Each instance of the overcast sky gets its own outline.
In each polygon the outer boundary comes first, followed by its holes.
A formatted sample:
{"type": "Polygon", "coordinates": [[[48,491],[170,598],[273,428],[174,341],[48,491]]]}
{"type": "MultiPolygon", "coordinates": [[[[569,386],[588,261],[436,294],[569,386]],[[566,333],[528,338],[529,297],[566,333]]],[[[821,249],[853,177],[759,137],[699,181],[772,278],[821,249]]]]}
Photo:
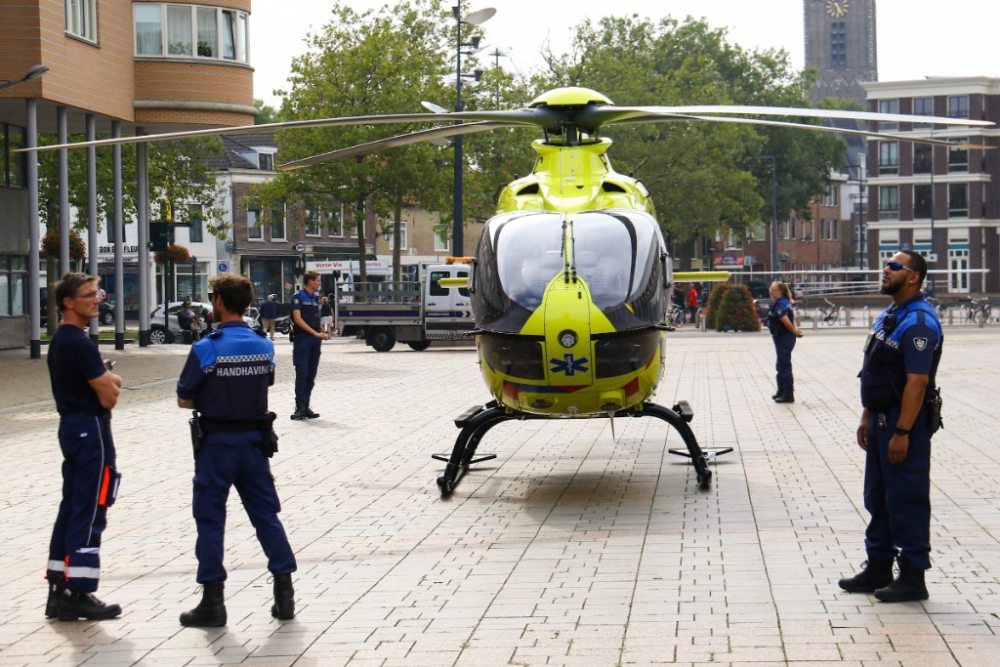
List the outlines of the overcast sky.
{"type": "MultiPolygon", "coordinates": [[[[568,49],[570,29],[585,17],[595,19],[611,14],[620,16],[634,13],[654,18],[669,15],[682,19],[688,15],[706,19],[711,26],[728,28],[731,41],[747,48],[782,48],[788,51],[796,68],[804,67],[803,0],[551,0],[463,0],[463,15],[485,7],[495,7],[498,13],[484,25],[486,44],[511,50],[513,56],[500,62],[525,73],[540,67],[539,47],[549,39],[558,53],[568,49]]],[[[928,76],[1000,76],[1000,50],[997,45],[1000,26],[1000,3],[996,0],[877,0],[879,79],[883,81],[918,79],[928,76]]],[[[280,101],[271,91],[285,87],[291,60],[305,51],[304,36],[330,21],[332,0],[253,0],[251,21],[252,61],[255,69],[254,96],[276,107],[280,101]]],[[[357,11],[389,4],[383,0],[344,0],[357,11]]]]}

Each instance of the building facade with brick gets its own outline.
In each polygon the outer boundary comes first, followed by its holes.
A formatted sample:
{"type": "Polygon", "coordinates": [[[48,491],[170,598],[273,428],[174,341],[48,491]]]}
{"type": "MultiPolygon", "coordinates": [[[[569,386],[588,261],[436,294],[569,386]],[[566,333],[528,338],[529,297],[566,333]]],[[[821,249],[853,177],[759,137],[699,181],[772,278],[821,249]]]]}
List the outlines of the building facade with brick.
{"type": "MultiPolygon", "coordinates": [[[[870,218],[867,226],[869,262],[876,267],[900,248],[916,250],[927,257],[938,294],[996,293],[1000,286],[1000,151],[919,144],[903,141],[871,140],[868,155],[870,218]]],[[[1000,122],[1000,78],[961,77],[865,84],[870,110],[898,109],[899,113],[978,119],[1000,122]]],[[[923,123],[880,124],[879,129],[906,136],[929,138],[996,147],[1000,146],[1000,130],[993,128],[961,128],[923,123]]]]}
{"type": "Polygon", "coordinates": [[[39,250],[29,247],[29,207],[25,157],[12,151],[25,145],[28,122],[28,100],[34,100],[39,135],[56,134],[59,114],[65,114],[68,134],[83,134],[90,118],[99,135],[108,135],[116,123],[123,135],[251,124],[255,116],[249,34],[250,0],[200,0],[196,3],[137,0],[21,0],[0,2],[0,83],[17,82],[0,90],[0,132],[2,167],[0,178],[0,348],[25,345],[29,335],[26,270],[28,254],[39,250]],[[26,71],[39,64],[49,68],[42,78],[18,83],[26,71]]]}

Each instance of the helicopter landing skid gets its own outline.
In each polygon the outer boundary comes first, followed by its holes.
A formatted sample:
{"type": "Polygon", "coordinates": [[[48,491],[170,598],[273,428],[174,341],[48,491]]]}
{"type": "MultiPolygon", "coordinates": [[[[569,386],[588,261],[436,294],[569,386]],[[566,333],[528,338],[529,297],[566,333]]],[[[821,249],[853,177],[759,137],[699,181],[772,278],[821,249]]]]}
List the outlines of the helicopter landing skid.
{"type": "MultiPolygon", "coordinates": [[[[485,405],[471,408],[454,420],[456,425],[461,429],[450,457],[434,454],[432,458],[447,463],[445,472],[435,480],[444,498],[450,496],[470,465],[497,458],[495,454],[488,454],[476,457],[476,450],[483,436],[494,426],[504,421],[515,419],[552,419],[548,416],[510,412],[494,400],[485,405]]],[[[694,413],[687,401],[681,401],[672,410],[650,402],[616,413],[621,416],[639,417],[650,416],[664,420],[680,434],[687,448],[687,453],[695,469],[698,486],[704,490],[711,487],[712,472],[708,469],[708,460],[689,425],[694,413]]]]}

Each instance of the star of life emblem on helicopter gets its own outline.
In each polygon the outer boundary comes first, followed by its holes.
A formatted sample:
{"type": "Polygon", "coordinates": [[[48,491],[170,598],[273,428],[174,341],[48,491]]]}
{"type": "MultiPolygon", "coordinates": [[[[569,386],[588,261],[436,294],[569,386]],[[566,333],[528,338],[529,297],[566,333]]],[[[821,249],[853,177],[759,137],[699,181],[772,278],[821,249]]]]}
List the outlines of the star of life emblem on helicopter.
{"type": "Polygon", "coordinates": [[[556,373],[562,373],[569,377],[574,376],[576,372],[585,373],[590,370],[586,365],[590,360],[585,357],[576,359],[573,354],[565,354],[562,360],[552,358],[549,363],[552,364],[549,372],[556,373]]]}

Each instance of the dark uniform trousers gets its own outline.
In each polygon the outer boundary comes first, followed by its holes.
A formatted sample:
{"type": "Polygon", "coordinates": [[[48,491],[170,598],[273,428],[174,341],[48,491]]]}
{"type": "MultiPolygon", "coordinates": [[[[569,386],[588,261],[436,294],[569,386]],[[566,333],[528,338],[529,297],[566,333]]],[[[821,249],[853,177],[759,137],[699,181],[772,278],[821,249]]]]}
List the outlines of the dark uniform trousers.
{"type": "Polygon", "coordinates": [[[295,399],[307,406],[310,405],[310,400],[317,373],[321,351],[321,339],[300,331],[296,334],[293,344],[293,365],[296,371],[295,380],[295,399]]]}
{"type": "Polygon", "coordinates": [[[268,569],[275,574],[286,574],[296,571],[296,562],[283,527],[277,516],[280,506],[268,459],[252,442],[261,436],[251,432],[208,434],[195,454],[195,470],[193,496],[193,513],[197,527],[196,555],[198,560],[197,582],[201,584],[225,581],[228,576],[223,565],[226,506],[230,486],[235,487],[253,526],[263,550],[268,559],[268,569]]]}
{"type": "Polygon", "coordinates": [[[780,325],[783,330],[778,336],[773,338],[776,352],[776,384],[778,389],[794,389],[793,371],[792,366],[791,355],[796,343],[796,337],[785,329],[784,325],[780,325]]]}
{"type": "Polygon", "coordinates": [[[930,435],[927,430],[925,413],[922,408],[911,428],[906,458],[901,463],[889,463],[888,448],[899,414],[899,406],[885,410],[885,427],[879,427],[879,413],[871,413],[868,425],[868,443],[864,484],[865,509],[872,515],[866,531],[865,543],[868,557],[873,560],[890,561],[896,558],[898,545],[902,558],[915,569],[925,570],[930,568],[930,475],[930,435]]]}
{"type": "Polygon", "coordinates": [[[61,416],[58,432],[58,437],[63,457],[62,469],[63,481],[62,496],[49,547],[49,576],[63,576],[70,591],[84,593],[97,591],[100,574],[100,554],[101,536],[106,526],[107,496],[108,490],[103,482],[116,467],[116,455],[108,416],[72,414],[61,416]]]}

